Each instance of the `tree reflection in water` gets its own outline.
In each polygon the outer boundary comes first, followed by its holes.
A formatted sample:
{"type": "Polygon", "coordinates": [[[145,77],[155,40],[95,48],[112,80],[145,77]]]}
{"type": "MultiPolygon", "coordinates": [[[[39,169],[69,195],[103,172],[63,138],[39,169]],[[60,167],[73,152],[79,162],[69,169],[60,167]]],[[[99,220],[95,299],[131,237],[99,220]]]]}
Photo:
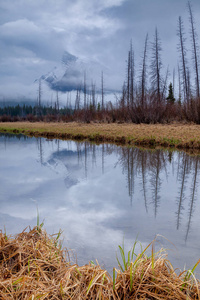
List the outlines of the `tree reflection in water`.
{"type": "MultiPolygon", "coordinates": [[[[98,145],[87,142],[77,142],[65,141],[65,150],[60,148],[60,140],[52,142],[52,151],[48,159],[51,164],[53,159],[62,160],[68,156],[76,160],[76,169],[83,169],[85,178],[94,170],[99,167],[96,159],[100,157],[101,165],[100,173],[104,174],[106,169],[106,162],[113,153],[117,155],[116,161],[113,165],[113,168],[120,167],[127,183],[127,188],[131,206],[133,206],[135,194],[135,190],[140,189],[140,197],[143,197],[145,213],[149,214],[150,208],[153,208],[153,214],[155,219],[159,214],[159,208],[163,199],[162,189],[164,184],[168,181],[169,174],[175,179],[177,188],[176,204],[175,218],[176,230],[181,230],[183,212],[187,212],[187,219],[185,231],[185,242],[187,240],[191,230],[193,216],[195,208],[195,203],[197,199],[199,178],[200,156],[189,155],[184,152],[178,152],[170,150],[164,150],[158,149],[152,150],[143,150],[138,148],[124,147],[119,147],[115,145],[108,144],[98,145]],[[72,142],[75,147],[75,151],[70,149],[72,142]]],[[[40,165],[45,166],[51,165],[45,159],[45,155],[43,145],[47,140],[37,137],[36,143],[40,165]]],[[[69,181],[75,185],[78,181],[70,173],[68,168],[69,160],[67,160],[62,164],[66,170],[65,182],[68,189],[69,181]]],[[[8,139],[13,136],[4,135],[4,147],[6,148],[8,139]]],[[[28,139],[27,137],[20,135],[14,138],[25,140],[28,139]]],[[[165,198],[167,199],[167,194],[165,198]]]]}

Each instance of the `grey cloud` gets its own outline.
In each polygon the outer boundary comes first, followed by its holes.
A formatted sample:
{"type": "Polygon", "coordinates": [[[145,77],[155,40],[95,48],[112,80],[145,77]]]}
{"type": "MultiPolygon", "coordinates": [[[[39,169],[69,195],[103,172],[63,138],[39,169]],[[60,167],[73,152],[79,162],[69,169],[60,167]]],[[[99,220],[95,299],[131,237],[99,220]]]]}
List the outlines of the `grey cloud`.
{"type": "MultiPolygon", "coordinates": [[[[132,38],[135,52],[136,66],[136,76],[137,76],[146,33],[149,32],[149,41],[153,41],[154,30],[157,25],[162,44],[162,57],[165,67],[169,64],[170,72],[177,63],[178,56],[176,47],[178,40],[176,34],[178,16],[182,14],[188,34],[188,17],[186,5],[187,1],[177,0],[100,0],[78,0],[74,1],[64,0],[53,1],[49,0],[39,1],[9,0],[0,2],[0,47],[1,51],[0,62],[0,88],[2,97],[8,97],[13,92],[27,96],[27,89],[31,98],[35,97],[33,81],[43,75],[47,74],[56,67],[59,74],[57,82],[52,85],[44,96],[48,99],[51,88],[66,91],[72,89],[81,79],[84,67],[95,81],[99,82],[101,69],[105,75],[107,89],[114,90],[121,88],[125,76],[126,62],[130,39],[132,38]],[[61,59],[65,50],[83,62],[82,68],[77,62],[70,71],[61,70],[61,59]]],[[[198,34],[200,26],[200,4],[199,0],[192,0],[198,34]]],[[[188,37],[188,49],[190,47],[188,37]]],[[[151,55],[149,48],[149,60],[151,55]]],[[[89,82],[92,79],[88,77],[89,82]]]]}

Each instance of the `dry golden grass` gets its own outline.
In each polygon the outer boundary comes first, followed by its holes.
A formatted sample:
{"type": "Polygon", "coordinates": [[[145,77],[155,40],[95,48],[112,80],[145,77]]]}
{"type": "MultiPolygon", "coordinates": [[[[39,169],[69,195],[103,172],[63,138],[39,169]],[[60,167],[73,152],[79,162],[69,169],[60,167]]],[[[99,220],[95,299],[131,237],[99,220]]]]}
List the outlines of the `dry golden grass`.
{"type": "Polygon", "coordinates": [[[176,124],[115,124],[93,123],[89,124],[72,122],[70,123],[51,123],[39,122],[35,123],[25,122],[18,122],[14,123],[0,123],[0,132],[4,132],[23,133],[32,136],[40,136],[50,138],[73,139],[81,139],[79,140],[87,139],[91,141],[104,142],[111,142],[123,144],[150,146],[154,146],[171,147],[200,149],[200,125],[175,123],[176,124]]]}
{"type": "Polygon", "coordinates": [[[100,299],[104,300],[131,299],[189,299],[200,299],[199,294],[199,281],[194,278],[187,273],[176,274],[167,258],[160,253],[147,257],[145,251],[138,255],[134,261],[129,261],[124,271],[117,270],[117,278],[113,280],[109,274],[98,265],[91,263],[81,267],[75,264],[69,262],[67,250],[60,247],[57,238],[47,235],[46,232],[37,226],[31,230],[22,232],[14,237],[8,237],[6,234],[0,233],[0,298],[5,300],[14,299],[22,300],[45,299],[100,299]]]}
{"type": "Polygon", "coordinates": [[[14,238],[8,237],[2,233],[0,235],[0,299],[21,299],[79,299],[90,299],[91,292],[95,298],[102,292],[109,300],[109,291],[107,287],[111,281],[109,275],[98,266],[89,265],[81,267],[69,264],[68,254],[66,250],[62,250],[58,244],[58,239],[47,236],[46,232],[36,227],[28,232],[25,231],[19,234],[14,238]],[[88,291],[88,287],[93,277],[93,283],[88,291]],[[104,287],[102,283],[104,278],[104,287]],[[95,285],[98,289],[94,288],[95,285]]]}

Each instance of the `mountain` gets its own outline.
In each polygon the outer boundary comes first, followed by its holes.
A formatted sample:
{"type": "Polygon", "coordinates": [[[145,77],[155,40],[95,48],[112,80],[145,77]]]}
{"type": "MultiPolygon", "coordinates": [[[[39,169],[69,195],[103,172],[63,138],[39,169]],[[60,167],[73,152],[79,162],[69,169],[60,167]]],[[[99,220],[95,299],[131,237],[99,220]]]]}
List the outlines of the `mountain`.
{"type": "MultiPolygon", "coordinates": [[[[61,64],[58,66],[54,67],[54,69],[46,74],[41,76],[40,79],[45,81],[52,90],[64,92],[75,90],[82,85],[84,77],[84,73],[86,73],[86,80],[90,85],[91,81],[100,76],[102,68],[98,62],[91,61],[87,60],[83,60],[73,55],[66,51],[62,55],[61,64]]],[[[38,81],[39,79],[35,80],[38,81]]]]}

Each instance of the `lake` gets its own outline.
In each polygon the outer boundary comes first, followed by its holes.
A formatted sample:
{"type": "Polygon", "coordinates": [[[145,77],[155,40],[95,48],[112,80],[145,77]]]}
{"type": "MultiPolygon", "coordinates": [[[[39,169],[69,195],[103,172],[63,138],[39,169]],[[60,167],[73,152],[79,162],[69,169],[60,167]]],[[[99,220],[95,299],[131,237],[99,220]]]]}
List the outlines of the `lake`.
{"type": "Polygon", "coordinates": [[[79,265],[85,264],[92,260],[97,259],[100,265],[111,272],[113,266],[117,267],[116,254],[119,245],[124,244],[127,251],[132,247],[137,237],[144,248],[157,236],[157,248],[164,247],[168,250],[169,258],[174,267],[185,268],[191,268],[200,257],[200,188],[199,184],[200,176],[200,156],[190,156],[184,152],[164,150],[143,150],[136,148],[130,148],[107,144],[98,145],[87,142],[81,142],[54,140],[48,140],[41,138],[30,138],[23,136],[6,135],[0,134],[0,201],[1,205],[0,218],[0,228],[8,234],[18,233],[28,226],[34,227],[37,222],[37,211],[39,211],[40,222],[44,221],[44,227],[48,233],[52,234],[62,230],[63,245],[75,251],[79,265]]]}

